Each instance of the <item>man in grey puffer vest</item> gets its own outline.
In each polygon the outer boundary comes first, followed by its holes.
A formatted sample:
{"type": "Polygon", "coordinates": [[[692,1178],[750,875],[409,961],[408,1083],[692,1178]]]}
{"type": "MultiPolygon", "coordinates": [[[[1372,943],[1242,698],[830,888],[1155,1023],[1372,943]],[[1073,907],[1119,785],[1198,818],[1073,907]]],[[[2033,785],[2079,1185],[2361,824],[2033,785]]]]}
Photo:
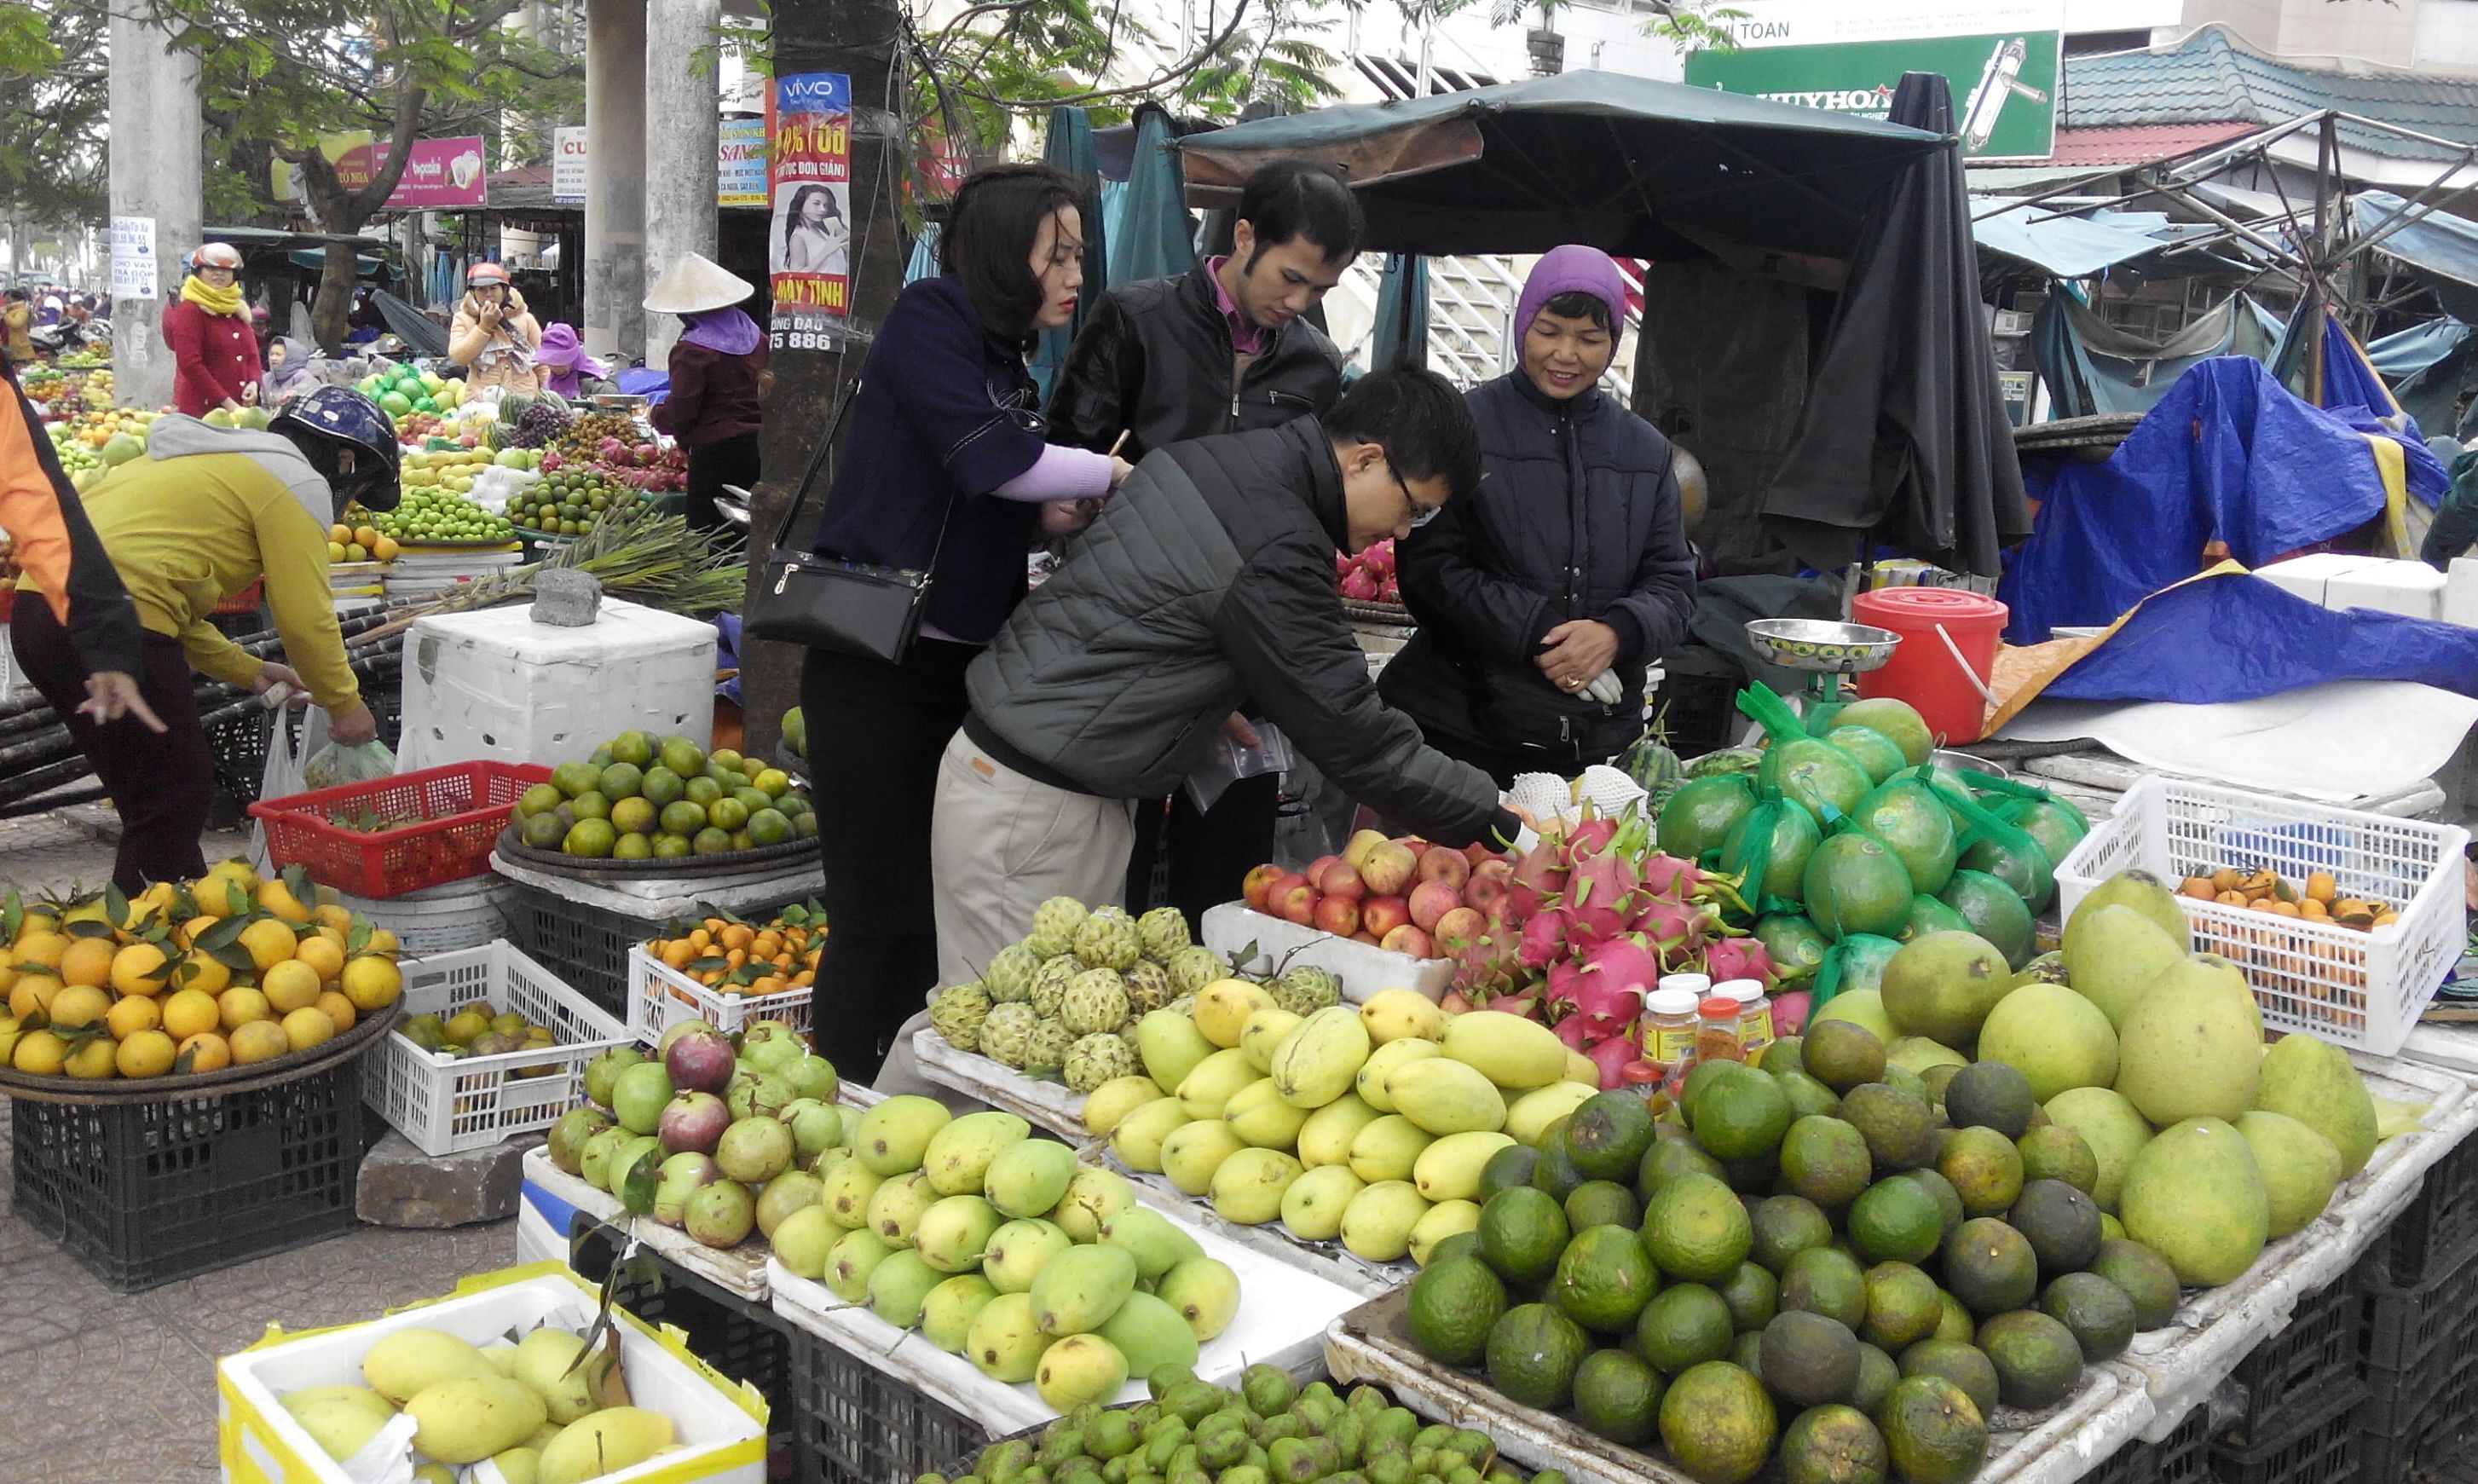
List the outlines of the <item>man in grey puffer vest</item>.
{"type": "Polygon", "coordinates": [[[1145,459],[1050,579],[1023,603],[967,675],[973,712],[942,759],[932,840],[941,983],[972,981],[999,948],[1021,938],[1040,901],[1062,893],[1095,905],[1122,900],[1134,800],[1162,796],[1197,766],[1239,700],[1252,698],[1307,758],[1353,797],[1440,843],[1512,843],[1522,825],[1484,772],[1426,746],[1415,724],[1380,702],[1332,586],[1333,555],[1405,534],[1453,497],[1468,497],[1479,478],[1477,436],[1461,396],[1434,373],[1403,370],[1367,376],[1323,419],[1175,444],[1145,459]]]}

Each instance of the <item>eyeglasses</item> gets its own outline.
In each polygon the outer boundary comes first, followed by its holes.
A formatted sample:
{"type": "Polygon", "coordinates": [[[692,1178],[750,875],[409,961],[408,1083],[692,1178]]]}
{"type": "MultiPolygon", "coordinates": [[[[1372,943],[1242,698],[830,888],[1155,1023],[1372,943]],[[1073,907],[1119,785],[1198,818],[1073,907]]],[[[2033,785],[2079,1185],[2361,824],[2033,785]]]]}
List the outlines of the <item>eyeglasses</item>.
{"type": "Polygon", "coordinates": [[[1407,486],[1389,452],[1386,461],[1389,474],[1402,491],[1409,514],[1408,526],[1415,530],[1426,526],[1442,513],[1442,506],[1423,506],[1407,486]]]}

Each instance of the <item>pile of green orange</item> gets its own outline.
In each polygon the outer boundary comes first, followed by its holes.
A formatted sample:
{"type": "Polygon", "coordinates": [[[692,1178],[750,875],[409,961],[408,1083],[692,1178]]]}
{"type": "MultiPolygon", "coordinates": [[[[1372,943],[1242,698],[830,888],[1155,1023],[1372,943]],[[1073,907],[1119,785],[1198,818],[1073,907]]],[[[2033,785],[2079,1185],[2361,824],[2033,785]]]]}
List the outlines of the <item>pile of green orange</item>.
{"type": "Polygon", "coordinates": [[[818,823],[809,801],[781,770],[725,748],[708,753],[688,738],[628,731],[596,749],[588,760],[558,765],[550,782],[530,788],[517,805],[515,828],[525,846],[581,858],[635,860],[713,856],[815,838],[818,823]]]}
{"type": "Polygon", "coordinates": [[[636,492],[618,486],[610,477],[597,471],[569,469],[544,473],[541,481],[522,493],[510,507],[510,518],[523,527],[547,534],[573,535],[582,533],[617,501],[636,499],[636,492]]]}

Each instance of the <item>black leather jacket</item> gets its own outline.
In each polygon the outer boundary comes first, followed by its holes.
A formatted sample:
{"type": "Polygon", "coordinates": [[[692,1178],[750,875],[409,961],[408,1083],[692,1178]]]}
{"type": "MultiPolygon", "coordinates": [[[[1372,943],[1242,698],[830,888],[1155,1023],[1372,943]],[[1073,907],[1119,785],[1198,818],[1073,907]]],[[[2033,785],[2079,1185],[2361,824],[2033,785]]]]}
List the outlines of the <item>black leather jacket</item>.
{"type": "Polygon", "coordinates": [[[1118,453],[1131,463],[1169,443],[1212,435],[1275,427],[1301,416],[1324,415],[1340,395],[1341,354],[1328,338],[1312,325],[1298,319],[1273,334],[1271,346],[1238,380],[1231,340],[1207,266],[1201,261],[1184,276],[1142,281],[1109,292],[1092,321],[1077,336],[1051,392],[1048,412],[1050,442],[1107,452],[1125,430],[1130,436],[1118,453]]]}

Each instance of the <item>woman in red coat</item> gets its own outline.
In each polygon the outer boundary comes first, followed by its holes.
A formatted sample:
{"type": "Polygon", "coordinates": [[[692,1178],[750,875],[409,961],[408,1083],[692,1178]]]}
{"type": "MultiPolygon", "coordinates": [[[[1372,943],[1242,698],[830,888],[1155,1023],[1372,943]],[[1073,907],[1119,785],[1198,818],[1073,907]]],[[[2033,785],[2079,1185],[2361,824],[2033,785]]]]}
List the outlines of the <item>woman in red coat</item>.
{"type": "Polygon", "coordinates": [[[164,312],[162,334],[176,358],[175,403],[179,412],[197,418],[217,408],[233,413],[255,403],[263,371],[259,346],[237,278],[242,259],[236,249],[225,243],[207,243],[190,257],[190,276],[185,279],[179,301],[164,312]]]}

